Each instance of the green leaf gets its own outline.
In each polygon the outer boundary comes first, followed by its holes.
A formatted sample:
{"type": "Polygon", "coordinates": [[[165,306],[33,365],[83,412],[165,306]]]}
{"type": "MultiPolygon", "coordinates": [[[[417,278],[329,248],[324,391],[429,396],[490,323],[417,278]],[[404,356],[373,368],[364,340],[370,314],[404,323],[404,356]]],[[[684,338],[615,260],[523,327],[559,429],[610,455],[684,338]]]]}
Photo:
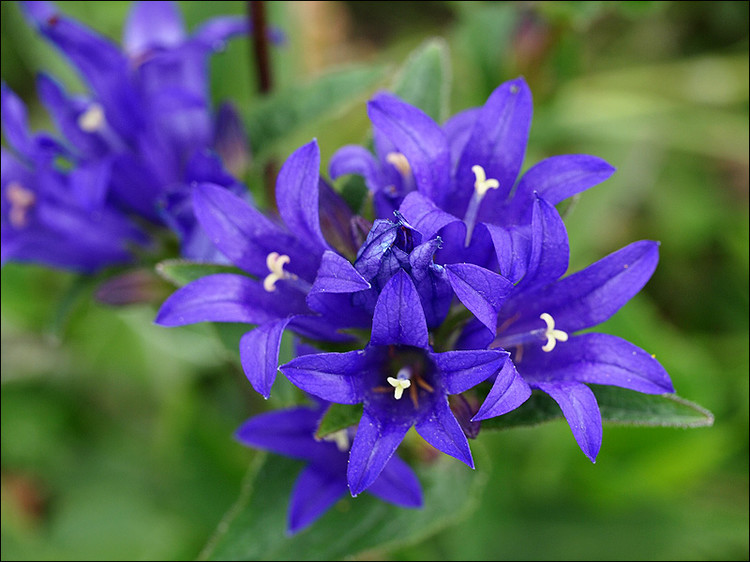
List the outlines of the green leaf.
{"type": "Polygon", "coordinates": [[[441,39],[434,38],[426,41],[411,54],[399,72],[392,87],[394,93],[407,102],[421,109],[440,124],[446,118],[448,109],[448,97],[450,89],[450,74],[449,49],[447,43],[441,39]]]}
{"type": "Polygon", "coordinates": [[[518,32],[522,27],[523,12],[514,3],[500,2],[457,2],[462,12],[450,43],[454,51],[455,69],[456,78],[451,99],[461,99],[461,107],[483,106],[488,95],[501,83],[519,71],[511,61],[518,53],[517,47],[513,45],[513,38],[518,36],[518,32]]]}
{"type": "Polygon", "coordinates": [[[333,403],[327,410],[319,424],[316,434],[316,438],[322,438],[332,433],[358,424],[361,418],[363,409],[361,404],[351,405],[337,404],[333,403]]]}
{"type": "Polygon", "coordinates": [[[307,85],[293,87],[276,93],[260,102],[252,108],[246,120],[253,155],[257,156],[268,150],[280,139],[294,132],[300,127],[335,110],[339,111],[351,101],[370,89],[384,76],[386,66],[371,66],[350,68],[323,75],[307,85]]]}
{"type": "Polygon", "coordinates": [[[534,391],[529,399],[519,407],[509,413],[482,421],[481,426],[482,430],[492,430],[507,429],[517,427],[523,427],[536,425],[563,417],[559,406],[547,395],[539,391],[534,391]]]}
{"type": "Polygon", "coordinates": [[[354,213],[362,215],[362,209],[369,195],[369,191],[363,177],[355,174],[351,174],[342,182],[339,193],[346,202],[349,207],[354,213]]]}
{"type": "Polygon", "coordinates": [[[222,344],[238,362],[239,360],[239,342],[244,334],[254,329],[256,326],[252,324],[229,322],[216,322],[212,324],[222,344]]]}
{"type": "Polygon", "coordinates": [[[50,333],[56,337],[61,338],[71,319],[75,311],[86,299],[90,298],[91,291],[97,281],[98,278],[84,275],[76,275],[72,280],[69,287],[63,294],[59,301],[59,305],[55,309],[53,318],[50,327],[50,333]]]}
{"type": "Polygon", "coordinates": [[[600,407],[604,421],[615,423],[633,425],[683,427],[681,428],[704,427],[713,425],[714,417],[711,412],[700,406],[674,394],[652,395],[612,386],[599,386],[593,389],[600,407]]]}
{"type": "MultiPolygon", "coordinates": [[[[227,265],[202,263],[179,259],[170,259],[158,263],[155,267],[156,272],[164,279],[178,287],[182,287],[193,281],[206,276],[220,273],[247,274],[237,267],[227,265]]],[[[254,325],[243,323],[218,323],[213,324],[220,341],[235,359],[239,362],[239,341],[244,334],[253,329],[254,325]]]]}
{"type": "MultiPolygon", "coordinates": [[[[627,425],[687,427],[703,427],[712,425],[714,418],[712,413],[698,405],[672,394],[654,395],[642,393],[614,386],[590,385],[599,405],[603,421],[627,425]]],[[[529,400],[514,411],[482,422],[482,429],[492,430],[535,425],[563,417],[561,410],[554,400],[540,391],[534,391],[529,400]]]]}
{"type": "Polygon", "coordinates": [[[463,518],[476,506],[489,474],[489,462],[483,448],[477,445],[475,452],[477,462],[484,470],[474,471],[452,458],[442,455],[434,463],[416,469],[423,487],[424,505],[421,509],[405,509],[384,502],[366,493],[354,498],[347,494],[310,527],[290,537],[286,533],[286,517],[290,495],[296,478],[303,466],[301,462],[277,456],[269,456],[256,475],[252,467],[237,503],[229,511],[200,556],[200,560],[328,560],[347,559],[360,554],[366,558],[375,551],[395,548],[416,542],[463,518]]]}
{"type": "Polygon", "coordinates": [[[178,287],[181,287],[199,278],[218,273],[233,273],[247,275],[243,271],[236,267],[227,265],[202,263],[179,259],[169,259],[156,264],[155,269],[158,274],[164,279],[178,287]]]}

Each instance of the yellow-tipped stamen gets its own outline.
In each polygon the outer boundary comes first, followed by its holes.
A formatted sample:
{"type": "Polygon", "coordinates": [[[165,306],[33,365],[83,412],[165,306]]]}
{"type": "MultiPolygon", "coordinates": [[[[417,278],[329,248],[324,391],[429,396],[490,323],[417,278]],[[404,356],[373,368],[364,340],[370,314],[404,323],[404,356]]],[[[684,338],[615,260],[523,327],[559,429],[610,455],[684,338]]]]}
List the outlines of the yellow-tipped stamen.
{"type": "Polygon", "coordinates": [[[467,230],[466,232],[465,247],[469,246],[478,214],[479,206],[486,193],[491,189],[495,189],[499,188],[499,183],[497,179],[486,177],[486,173],[483,167],[479,165],[473,165],[472,170],[475,176],[474,191],[466,211],[464,218],[467,230]]]}
{"type": "Polygon", "coordinates": [[[102,106],[97,103],[92,103],[84,112],[79,115],[77,122],[79,127],[86,132],[91,133],[102,130],[106,122],[106,118],[102,106]]]}
{"type": "Polygon", "coordinates": [[[284,266],[290,263],[290,259],[288,255],[279,254],[278,252],[272,252],[268,254],[266,262],[270,273],[264,278],[263,285],[264,289],[268,292],[272,292],[276,290],[276,282],[282,279],[296,279],[295,275],[288,272],[284,271],[284,266]]]}
{"type": "Polygon", "coordinates": [[[386,161],[394,166],[404,178],[411,176],[411,167],[405,155],[399,152],[391,152],[386,155],[386,161]]]}
{"type": "Polygon", "coordinates": [[[396,400],[400,400],[402,398],[404,390],[409,388],[411,385],[411,381],[408,379],[399,379],[392,377],[388,377],[387,381],[390,385],[394,387],[394,396],[396,400]]]}
{"type": "Polygon", "coordinates": [[[564,342],[568,340],[568,334],[561,330],[555,328],[555,322],[552,316],[547,313],[543,313],[540,317],[546,324],[546,328],[544,335],[548,340],[542,348],[544,352],[550,352],[555,348],[557,341],[564,342]]]}
{"type": "Polygon", "coordinates": [[[394,389],[394,396],[396,400],[400,400],[403,395],[404,390],[411,387],[411,369],[408,367],[402,367],[398,372],[395,378],[393,377],[387,377],[387,381],[394,389]]]}
{"type": "Polygon", "coordinates": [[[485,195],[489,189],[495,189],[499,188],[499,184],[498,180],[493,178],[487,179],[486,177],[486,173],[483,167],[479,165],[472,166],[472,171],[475,176],[475,193],[477,194],[480,201],[485,195]]]}

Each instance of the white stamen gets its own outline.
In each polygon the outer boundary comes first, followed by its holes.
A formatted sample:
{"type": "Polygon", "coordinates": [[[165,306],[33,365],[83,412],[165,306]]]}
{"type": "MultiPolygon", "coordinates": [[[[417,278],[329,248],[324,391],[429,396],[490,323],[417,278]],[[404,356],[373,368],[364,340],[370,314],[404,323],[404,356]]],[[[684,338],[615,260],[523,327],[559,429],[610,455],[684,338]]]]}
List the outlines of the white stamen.
{"type": "Polygon", "coordinates": [[[411,385],[410,375],[411,377],[411,369],[408,367],[403,367],[397,374],[396,378],[392,377],[387,377],[387,382],[394,387],[394,396],[397,401],[402,398],[404,390],[409,388],[411,385]]]}
{"type": "Polygon", "coordinates": [[[477,194],[480,201],[485,195],[489,189],[496,189],[500,186],[498,180],[493,178],[487,179],[486,177],[486,173],[483,167],[479,165],[475,165],[471,167],[476,179],[474,185],[476,194],[477,194]]]}
{"type": "Polygon", "coordinates": [[[561,330],[555,328],[555,322],[552,316],[547,313],[543,313],[540,317],[546,324],[546,328],[544,335],[548,340],[542,348],[544,352],[550,352],[555,348],[557,341],[564,342],[568,340],[568,334],[561,330]]]}
{"type": "Polygon", "coordinates": [[[409,163],[405,155],[399,152],[391,152],[386,155],[386,161],[394,166],[399,172],[405,178],[411,175],[411,168],[409,163]]]}
{"type": "Polygon", "coordinates": [[[344,452],[349,451],[350,443],[347,429],[342,429],[327,435],[323,437],[323,440],[330,441],[335,443],[339,451],[344,452]]]}
{"type": "Polygon", "coordinates": [[[465,214],[464,220],[467,228],[465,243],[465,247],[469,247],[477,217],[480,203],[489,189],[498,189],[499,185],[498,180],[492,178],[486,179],[486,173],[483,167],[479,165],[473,165],[472,170],[475,176],[475,183],[474,185],[475,191],[471,198],[465,214]]]}
{"type": "Polygon", "coordinates": [[[92,103],[78,118],[78,125],[83,131],[91,133],[96,132],[102,129],[106,122],[105,114],[102,106],[97,103],[92,103]]]}
{"type": "Polygon", "coordinates": [[[270,273],[266,276],[263,282],[263,287],[268,292],[272,292],[276,290],[275,286],[276,282],[282,279],[297,279],[296,275],[284,271],[284,266],[290,263],[290,259],[289,256],[280,254],[276,252],[272,252],[268,254],[266,262],[270,273]]]}
{"type": "Polygon", "coordinates": [[[27,189],[17,182],[11,182],[6,189],[6,197],[10,204],[9,218],[11,225],[17,228],[21,228],[27,224],[27,214],[29,210],[36,202],[36,197],[34,193],[27,189]]]}

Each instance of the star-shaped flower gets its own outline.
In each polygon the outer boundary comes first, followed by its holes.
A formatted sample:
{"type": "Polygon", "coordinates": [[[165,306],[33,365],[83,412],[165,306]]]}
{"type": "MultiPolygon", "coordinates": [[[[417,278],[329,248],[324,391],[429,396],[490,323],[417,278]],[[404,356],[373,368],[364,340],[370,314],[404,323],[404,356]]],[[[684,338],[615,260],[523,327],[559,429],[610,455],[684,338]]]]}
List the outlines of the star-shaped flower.
{"type": "Polygon", "coordinates": [[[497,273],[473,264],[463,263],[444,266],[435,263],[434,256],[443,243],[439,237],[427,240],[396,211],[395,222],[383,219],[376,220],[358,252],[353,264],[330,252],[324,254],[320,271],[310,291],[307,304],[322,313],[341,305],[341,300],[327,302],[334,296],[338,299],[349,294],[349,310],[359,313],[366,313],[367,323],[370,323],[377,298],[382,289],[395,273],[402,270],[407,272],[416,286],[424,311],[428,328],[433,329],[441,325],[454,301],[454,295],[481,321],[490,329],[494,329],[498,310],[513,284],[497,273]],[[365,290],[358,284],[350,284],[349,279],[365,279],[371,286],[365,290]]]}
{"type": "Polygon", "coordinates": [[[303,390],[328,401],[345,404],[363,403],[364,409],[351,450],[348,468],[348,480],[351,493],[356,496],[373,484],[410,428],[414,425],[417,432],[433,446],[473,467],[473,462],[467,439],[448,403],[448,395],[461,393],[495,375],[494,391],[503,395],[507,410],[515,408],[529,397],[530,389],[520,378],[505,375],[502,369],[507,360],[507,351],[493,350],[433,352],[430,346],[427,325],[417,289],[406,271],[400,269],[387,282],[378,297],[374,312],[370,342],[365,349],[343,353],[325,353],[305,355],[295,359],[280,368],[290,381],[303,390]]]}
{"type": "MultiPolygon", "coordinates": [[[[320,440],[313,437],[326,405],[321,403],[318,407],[300,407],[261,414],[246,421],[236,432],[236,439],[247,445],[305,461],[307,465],[299,475],[293,489],[288,512],[288,532],[293,534],[312,524],[347,491],[347,466],[353,429],[344,429],[332,435],[330,439],[320,440]]],[[[422,506],[422,492],[418,479],[407,463],[394,455],[388,461],[380,474],[368,489],[370,493],[385,501],[407,508],[418,508],[422,506]]]]}
{"type": "Polygon", "coordinates": [[[522,77],[500,85],[489,97],[483,107],[462,111],[441,126],[420,110],[387,93],[378,94],[368,104],[368,113],[373,125],[376,157],[362,147],[346,146],[331,158],[330,173],[333,178],[349,173],[362,175],[373,194],[377,215],[388,218],[394,208],[399,210],[408,222],[428,239],[439,234],[444,243],[435,260],[441,264],[468,262],[492,268],[506,250],[509,226],[529,224],[535,193],[554,204],[606,180],[615,170],[600,158],[580,154],[556,156],[540,161],[518,179],[526,149],[532,114],[531,92],[522,77]]]}
{"type": "MultiPolygon", "coordinates": [[[[336,273],[328,287],[322,286],[321,290],[331,293],[369,289],[370,285],[343,257],[333,251],[321,228],[320,195],[327,189],[319,175],[320,152],[316,140],[294,151],[282,167],[277,178],[276,195],[279,212],[284,224],[277,223],[237,196],[218,186],[206,183],[195,187],[193,205],[198,220],[210,239],[231,262],[255,278],[238,274],[219,274],[203,277],[176,291],[162,306],[155,322],[165,326],[177,326],[201,322],[241,322],[258,326],[244,335],[240,343],[241,360],[246,374],[256,391],[268,397],[277,372],[282,332],[288,327],[301,335],[324,341],[342,341],[348,338],[336,331],[345,327],[363,327],[368,318],[363,318],[347,299],[340,299],[329,309],[322,308],[328,301],[311,308],[308,303],[312,285],[316,278],[335,268],[336,273]],[[342,262],[348,269],[339,267],[342,262]]],[[[323,207],[324,215],[329,206],[323,207]]]]}
{"type": "Polygon", "coordinates": [[[193,215],[190,194],[195,183],[209,181],[240,194],[248,191],[224,169],[240,174],[246,162],[247,143],[234,110],[224,104],[216,115],[211,106],[208,73],[209,55],[223,48],[227,40],[248,31],[248,22],[242,17],[220,17],[207,21],[188,36],[176,2],[134,2],[125,27],[122,47],[62,13],[50,2],[25,2],[21,4],[27,19],[70,60],[92,91],[84,95],[71,95],[51,77],[41,74],[37,82],[39,96],[58,126],[71,150],[81,161],[98,163],[107,173],[106,198],[123,212],[134,214],[160,226],[172,229],[180,237],[182,257],[207,261],[225,261],[204,236],[193,215]]]}
{"type": "MultiPolygon", "coordinates": [[[[600,449],[602,437],[601,415],[594,394],[586,385],[590,383],[617,386],[651,394],[673,393],[674,389],[668,374],[653,356],[627,341],[612,335],[588,332],[583,334],[576,333],[604,322],[640,291],[655,270],[658,260],[658,242],[644,240],[633,243],[578,272],[561,279],[568,267],[568,242],[565,228],[556,210],[540,197],[533,206],[530,249],[519,261],[527,263],[521,278],[504,302],[499,314],[496,334],[476,321],[467,327],[458,343],[462,349],[498,348],[512,351],[512,362],[506,363],[506,368],[517,372],[530,387],[547,393],[559,404],[580,447],[590,460],[594,461],[600,449]]],[[[473,420],[484,420],[506,412],[504,398],[491,392],[473,420]]]]}
{"type": "Polygon", "coordinates": [[[3,131],[13,151],[2,148],[1,176],[2,200],[2,264],[9,260],[38,263],[49,266],[91,273],[109,265],[128,263],[133,259],[128,246],[144,243],[145,237],[126,217],[106,201],[107,168],[94,163],[79,163],[60,142],[46,133],[30,133],[26,110],[22,101],[3,83],[0,103],[3,131]],[[72,164],[72,170],[64,170],[59,164],[63,161],[72,164]]]}

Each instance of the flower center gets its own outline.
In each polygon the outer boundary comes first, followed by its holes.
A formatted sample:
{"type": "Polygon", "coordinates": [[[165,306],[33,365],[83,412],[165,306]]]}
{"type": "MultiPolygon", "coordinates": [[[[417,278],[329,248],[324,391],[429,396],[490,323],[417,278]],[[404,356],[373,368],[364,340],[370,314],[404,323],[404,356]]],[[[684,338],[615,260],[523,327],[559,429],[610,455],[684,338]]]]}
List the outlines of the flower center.
{"type": "MultiPolygon", "coordinates": [[[[393,393],[393,399],[399,401],[407,393],[415,409],[419,409],[420,392],[432,393],[436,391],[432,384],[432,374],[434,370],[434,366],[425,354],[423,350],[406,346],[389,345],[387,349],[387,357],[383,366],[383,375],[391,375],[395,372],[395,376],[385,376],[386,385],[373,386],[372,391],[377,394],[382,395],[393,393]]],[[[378,376],[379,381],[384,380],[378,376]]]]}
{"type": "Polygon", "coordinates": [[[85,132],[92,133],[102,130],[106,123],[106,119],[104,111],[101,105],[97,103],[92,103],[84,112],[79,115],[77,122],[79,127],[85,132]]]}
{"type": "Polygon", "coordinates": [[[32,208],[36,201],[36,197],[33,192],[25,188],[19,182],[12,182],[7,186],[6,193],[6,197],[10,204],[9,219],[12,226],[19,228],[26,226],[28,219],[28,211],[32,208]]]}
{"type": "Polygon", "coordinates": [[[408,389],[411,385],[411,380],[410,380],[412,372],[410,367],[406,366],[400,369],[396,377],[387,377],[387,381],[394,389],[394,396],[396,400],[400,400],[402,398],[404,390],[408,389]]]}
{"type": "Polygon", "coordinates": [[[555,322],[552,316],[547,313],[543,313],[540,317],[546,324],[544,335],[547,339],[547,341],[544,346],[542,346],[543,351],[548,352],[552,351],[555,348],[557,341],[564,342],[568,340],[568,334],[561,330],[555,328],[555,322]]]}
{"type": "Polygon", "coordinates": [[[472,170],[475,176],[474,192],[467,208],[464,219],[467,230],[466,234],[465,247],[469,247],[476,221],[480,204],[487,192],[491,189],[496,189],[500,186],[497,179],[486,177],[486,173],[483,167],[479,165],[473,165],[472,170]]]}
{"type": "Polygon", "coordinates": [[[545,341],[541,349],[546,352],[552,351],[558,342],[564,342],[568,340],[568,333],[562,330],[556,329],[554,318],[548,313],[544,313],[540,315],[540,319],[544,321],[545,327],[522,333],[502,333],[515,319],[511,319],[498,329],[498,336],[490,346],[492,348],[500,347],[504,349],[513,348],[517,348],[517,358],[524,344],[545,341]]]}
{"type": "Polygon", "coordinates": [[[275,284],[282,279],[297,279],[297,276],[284,270],[284,266],[290,263],[290,259],[288,255],[279,254],[278,252],[272,252],[267,255],[266,263],[270,273],[264,278],[263,285],[264,289],[268,292],[274,292],[276,289],[275,284]]]}

